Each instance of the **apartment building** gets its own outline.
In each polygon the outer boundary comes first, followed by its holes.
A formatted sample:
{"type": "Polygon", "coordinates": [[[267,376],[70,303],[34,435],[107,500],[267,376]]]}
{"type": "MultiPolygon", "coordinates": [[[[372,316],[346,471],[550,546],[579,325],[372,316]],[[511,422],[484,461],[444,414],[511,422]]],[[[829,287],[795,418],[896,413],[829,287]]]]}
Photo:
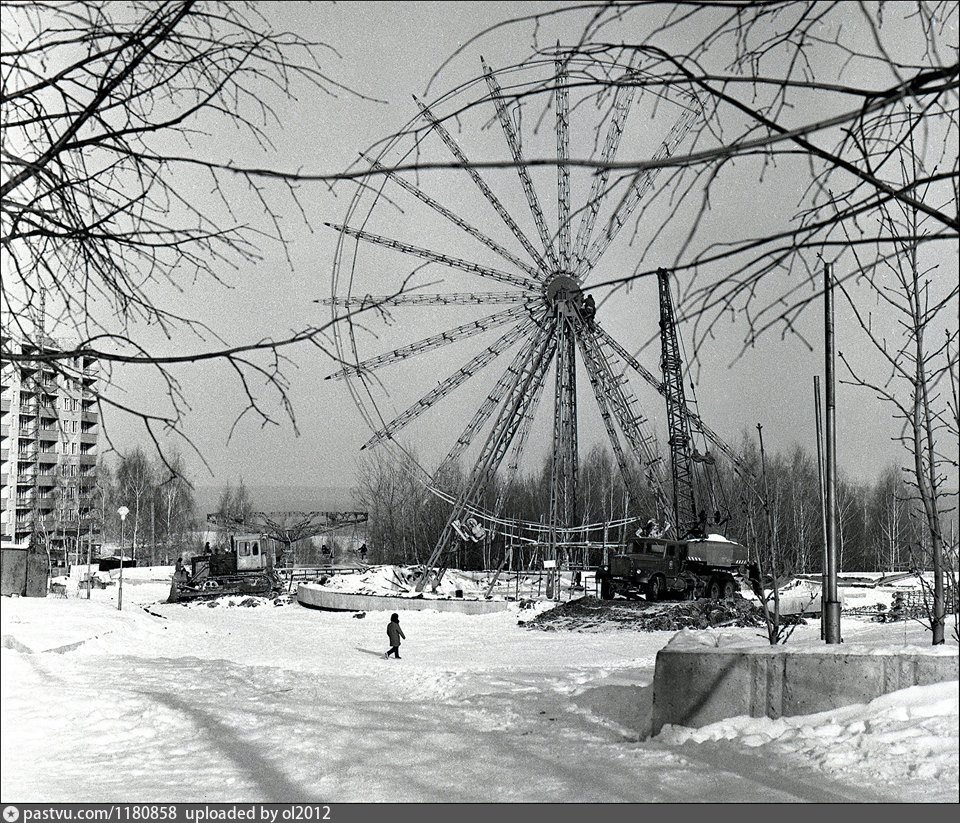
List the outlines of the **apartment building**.
{"type": "MultiPolygon", "coordinates": [[[[0,537],[25,544],[35,531],[58,558],[86,544],[96,530],[91,509],[96,473],[99,414],[97,405],[99,365],[94,357],[79,357],[55,363],[40,361],[3,362],[0,383],[0,471],[2,483],[0,490],[0,537]]],[[[64,350],[62,342],[46,336],[38,341],[14,341],[14,351],[37,355],[64,350]]]]}

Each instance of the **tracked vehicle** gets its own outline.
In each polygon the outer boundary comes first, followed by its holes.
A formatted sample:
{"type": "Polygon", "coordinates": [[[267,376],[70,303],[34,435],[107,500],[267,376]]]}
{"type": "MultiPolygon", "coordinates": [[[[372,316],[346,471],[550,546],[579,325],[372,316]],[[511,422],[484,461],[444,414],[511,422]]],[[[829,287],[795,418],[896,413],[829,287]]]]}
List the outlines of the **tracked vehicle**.
{"type": "Polygon", "coordinates": [[[275,559],[271,542],[260,534],[240,534],[231,536],[228,549],[191,558],[191,570],[180,573],[181,579],[175,573],[168,602],[203,599],[236,594],[265,596],[282,589],[282,582],[274,569],[275,559]]]}

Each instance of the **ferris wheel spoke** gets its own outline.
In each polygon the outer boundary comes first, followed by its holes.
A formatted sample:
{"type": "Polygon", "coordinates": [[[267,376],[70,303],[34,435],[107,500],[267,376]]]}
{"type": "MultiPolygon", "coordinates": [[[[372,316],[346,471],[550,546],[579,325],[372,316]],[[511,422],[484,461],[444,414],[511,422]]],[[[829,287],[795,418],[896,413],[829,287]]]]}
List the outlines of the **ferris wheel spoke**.
{"type": "Polygon", "coordinates": [[[512,386],[484,446],[472,483],[471,498],[494,477],[516,437],[545,377],[557,348],[557,342],[554,335],[548,333],[523,365],[519,378],[512,386]]]}
{"type": "Polygon", "coordinates": [[[326,377],[325,379],[341,379],[349,375],[362,375],[382,367],[424,352],[439,348],[497,327],[505,325],[517,319],[530,310],[529,305],[521,305],[502,312],[495,313],[471,322],[456,327],[396,349],[344,368],[326,377]]]}
{"type": "MultiPolygon", "coordinates": [[[[682,411],[691,426],[696,429],[730,460],[739,477],[753,489],[755,480],[742,458],[728,443],[697,414],[685,405],[682,411]]],[[[663,383],[626,350],[619,342],[603,329],[598,327],[598,338],[601,345],[606,344],[624,363],[635,371],[665,399],[667,395],[667,390],[663,383]]]]}
{"type": "MultiPolygon", "coordinates": [[[[518,475],[520,463],[528,441],[537,409],[541,401],[546,381],[545,379],[541,379],[533,393],[530,403],[518,429],[514,443],[511,449],[505,478],[496,502],[494,513],[498,515],[502,511],[506,493],[518,475]]],[[[544,368],[544,377],[547,372],[544,368]]]]}
{"type": "Polygon", "coordinates": [[[361,230],[337,224],[325,223],[325,225],[342,233],[375,245],[392,249],[437,263],[499,281],[512,284],[527,290],[540,289],[541,285],[523,277],[414,245],[361,230]]]}
{"type": "Polygon", "coordinates": [[[556,253],[551,236],[546,224],[543,212],[522,153],[518,137],[502,94],[500,85],[490,68],[481,58],[485,78],[497,111],[498,118],[504,133],[525,194],[552,271],[559,269],[556,253]]]}
{"type": "Polygon", "coordinates": [[[434,305],[481,305],[512,304],[531,301],[531,297],[523,292],[505,292],[421,293],[416,292],[377,296],[373,295],[346,297],[335,297],[318,299],[313,301],[319,305],[336,306],[361,309],[369,308],[434,305]]]}
{"type": "Polygon", "coordinates": [[[623,132],[625,122],[630,110],[635,91],[634,86],[618,86],[614,94],[613,109],[600,159],[602,169],[594,176],[589,198],[578,229],[574,252],[574,271],[580,271],[594,228],[601,202],[610,173],[608,165],[615,159],[623,132]]]}
{"type": "Polygon", "coordinates": [[[396,433],[414,420],[492,362],[502,353],[533,330],[536,320],[528,319],[509,330],[490,346],[486,348],[400,414],[375,433],[360,449],[366,449],[394,436],[396,433]]]}
{"type": "Polygon", "coordinates": [[[662,457],[657,453],[655,440],[642,429],[647,420],[639,410],[637,400],[627,389],[624,378],[615,374],[606,357],[596,341],[596,330],[591,335],[585,335],[584,345],[591,352],[590,365],[595,371],[597,379],[609,401],[611,409],[634,454],[641,458],[645,465],[645,472],[661,505],[667,511],[662,457]]]}
{"type": "Polygon", "coordinates": [[[625,487],[632,498],[636,501],[640,499],[639,493],[640,486],[627,458],[607,397],[605,386],[601,382],[598,375],[598,368],[593,359],[593,350],[588,348],[585,340],[581,337],[578,341],[583,358],[586,372],[594,394],[605,430],[616,460],[618,464],[625,487]]]}
{"type": "Polygon", "coordinates": [[[460,228],[472,237],[535,279],[540,279],[540,273],[504,247],[443,205],[412,183],[388,169],[376,160],[370,160],[372,167],[382,172],[389,178],[435,211],[460,228]]]}
{"type": "Polygon", "coordinates": [[[570,170],[567,164],[569,157],[569,99],[567,85],[567,62],[558,56],[556,63],[556,122],[558,169],[558,241],[560,262],[564,271],[570,271],[572,267],[570,256],[570,170]]]}
{"type": "MultiPolygon", "coordinates": [[[[578,276],[583,277],[596,265],[600,258],[614,240],[633,212],[652,187],[661,168],[646,169],[636,176],[633,183],[618,205],[610,219],[605,231],[597,238],[581,262],[577,272],[578,276]]],[[[653,160],[663,160],[672,155],[694,124],[698,116],[697,110],[688,107],[681,115],[660,147],[654,155],[653,160]]]]}
{"type": "Polygon", "coordinates": [[[514,381],[519,379],[524,362],[530,358],[547,331],[541,328],[530,342],[518,351],[514,358],[464,429],[440,465],[435,475],[436,478],[448,467],[454,463],[472,443],[476,435],[483,427],[506,395],[514,381]]]}
{"type": "Polygon", "coordinates": [[[433,114],[430,108],[414,97],[421,112],[441,138],[455,158],[462,164],[481,192],[534,261],[538,268],[545,271],[547,267],[543,258],[514,220],[510,214],[479,173],[470,164],[469,160],[447,130],[433,114]]]}
{"type": "MultiPolygon", "coordinates": [[[[530,350],[525,350],[526,356],[516,377],[512,380],[509,392],[468,480],[453,506],[445,527],[427,563],[428,568],[434,568],[442,555],[446,552],[453,533],[453,523],[470,505],[486,481],[494,475],[509,447],[532,399],[536,394],[537,381],[543,379],[552,357],[556,343],[552,328],[545,331],[542,327],[536,345],[530,350]]],[[[423,575],[417,585],[417,591],[423,591],[428,575],[423,575]]]]}

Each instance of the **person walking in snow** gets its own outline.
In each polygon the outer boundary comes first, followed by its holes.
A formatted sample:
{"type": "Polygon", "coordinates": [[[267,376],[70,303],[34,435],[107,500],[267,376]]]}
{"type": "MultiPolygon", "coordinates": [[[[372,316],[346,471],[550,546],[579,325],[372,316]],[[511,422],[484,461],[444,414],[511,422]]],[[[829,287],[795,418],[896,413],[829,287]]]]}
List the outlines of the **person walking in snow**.
{"type": "Polygon", "coordinates": [[[390,649],[383,656],[388,659],[392,653],[398,659],[400,659],[399,649],[401,642],[401,638],[405,640],[405,636],[399,624],[399,619],[398,614],[393,613],[387,627],[387,634],[390,641],[390,649]]]}

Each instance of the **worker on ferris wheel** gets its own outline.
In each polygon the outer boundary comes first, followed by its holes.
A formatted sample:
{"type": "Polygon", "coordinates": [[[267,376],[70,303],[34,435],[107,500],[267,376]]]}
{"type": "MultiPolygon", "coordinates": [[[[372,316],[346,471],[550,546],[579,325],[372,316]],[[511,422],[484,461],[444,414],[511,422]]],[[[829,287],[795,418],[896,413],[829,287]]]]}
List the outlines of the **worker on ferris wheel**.
{"type": "Polygon", "coordinates": [[[581,306],[581,314],[588,326],[592,328],[594,318],[597,312],[595,299],[592,294],[588,294],[584,299],[581,306]]]}

